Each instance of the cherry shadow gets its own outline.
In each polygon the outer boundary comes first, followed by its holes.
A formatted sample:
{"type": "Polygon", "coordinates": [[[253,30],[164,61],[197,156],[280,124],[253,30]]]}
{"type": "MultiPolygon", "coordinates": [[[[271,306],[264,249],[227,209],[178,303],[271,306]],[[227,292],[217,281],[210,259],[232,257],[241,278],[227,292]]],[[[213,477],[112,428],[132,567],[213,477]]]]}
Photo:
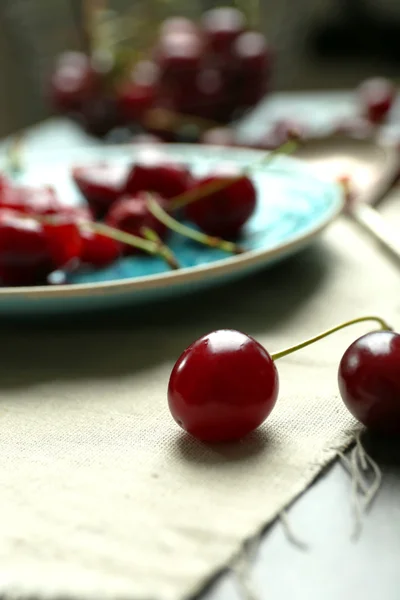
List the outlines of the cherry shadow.
{"type": "Polygon", "coordinates": [[[193,465],[200,467],[207,466],[220,467],[224,468],[231,463],[245,462],[248,463],[274,444],[266,428],[262,428],[253,432],[238,442],[206,444],[199,441],[184,432],[177,434],[175,442],[172,447],[177,453],[180,459],[193,465]]]}
{"type": "Polygon", "coordinates": [[[2,350],[0,364],[0,386],[5,387],[20,387],[59,379],[100,378],[117,378],[126,374],[146,370],[155,364],[174,360],[196,338],[218,328],[234,328],[256,335],[280,328],[282,321],[303,307],[329,274],[329,266],[333,261],[326,246],[320,244],[255,275],[217,288],[145,306],[121,307],[114,310],[37,318],[0,319],[2,350]]]}

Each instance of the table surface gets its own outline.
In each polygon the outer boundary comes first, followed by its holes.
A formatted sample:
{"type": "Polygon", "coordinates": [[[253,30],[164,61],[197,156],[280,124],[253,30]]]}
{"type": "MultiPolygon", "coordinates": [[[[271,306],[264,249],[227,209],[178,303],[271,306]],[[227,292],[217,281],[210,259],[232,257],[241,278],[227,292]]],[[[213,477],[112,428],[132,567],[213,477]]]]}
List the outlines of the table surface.
{"type": "MultiPolygon", "coordinates": [[[[383,484],[377,500],[365,521],[360,539],[356,542],[351,539],[353,521],[350,478],[339,462],[328,470],[287,512],[290,525],[295,535],[307,544],[307,549],[300,549],[289,541],[281,522],[276,522],[266,531],[249,573],[258,598],[301,600],[339,600],[352,599],[375,600],[381,597],[387,600],[400,600],[400,572],[399,568],[400,544],[400,444],[393,443],[385,448],[381,442],[370,440],[368,450],[379,463],[383,472],[383,484]]],[[[269,100],[249,119],[240,128],[243,137],[251,136],[261,122],[266,123],[280,117],[302,117],[312,114],[314,127],[322,131],[331,120],[354,114],[355,108],[351,94],[344,92],[335,93],[279,94],[269,100]]],[[[71,145],[94,144],[92,140],[65,120],[51,120],[34,128],[28,144],[40,151],[71,145]]],[[[227,573],[213,583],[203,595],[204,600],[232,600],[243,597],[233,575],[227,573]]],[[[397,126],[391,126],[385,132],[389,135],[397,135],[397,126]]],[[[393,120],[400,124],[400,108],[394,112],[393,120]]]]}

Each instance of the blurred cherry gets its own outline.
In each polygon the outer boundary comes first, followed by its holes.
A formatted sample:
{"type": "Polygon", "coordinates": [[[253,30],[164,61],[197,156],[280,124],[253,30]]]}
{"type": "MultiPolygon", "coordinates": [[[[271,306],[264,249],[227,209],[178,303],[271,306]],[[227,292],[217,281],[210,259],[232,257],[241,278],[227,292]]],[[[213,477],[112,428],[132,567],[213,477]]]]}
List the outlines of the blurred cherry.
{"type": "Polygon", "coordinates": [[[92,96],[98,81],[97,75],[92,67],[89,59],[85,54],[78,52],[65,52],[58,57],[55,67],[51,75],[50,84],[50,101],[55,109],[62,112],[67,112],[79,110],[88,97],[92,96]]]}
{"type": "Polygon", "coordinates": [[[98,216],[102,216],[124,191],[129,171],[127,166],[119,164],[112,164],[103,162],[82,166],[77,166],[73,168],[72,173],[73,180],[93,211],[98,216]]]}
{"type": "Polygon", "coordinates": [[[393,105],[396,95],[396,89],[393,83],[388,79],[381,77],[375,77],[364,81],[358,88],[358,99],[361,105],[362,114],[372,123],[377,124],[381,123],[387,116],[393,105]]]}
{"type": "MultiPolygon", "coordinates": [[[[112,227],[119,229],[133,235],[140,237],[144,237],[143,232],[143,228],[148,228],[156,232],[161,238],[165,236],[167,230],[166,226],[153,216],[148,207],[147,198],[147,193],[143,192],[139,192],[135,194],[123,196],[111,206],[106,218],[106,223],[112,227]]],[[[131,246],[126,245],[124,248],[125,253],[130,254],[136,254],[139,250],[131,246]]],[[[157,198],[161,205],[166,206],[165,200],[158,196],[157,198]]]]}
{"type": "Polygon", "coordinates": [[[205,34],[209,46],[216,55],[224,55],[230,52],[233,44],[236,39],[245,29],[245,18],[242,12],[235,8],[227,7],[220,7],[205,12],[202,18],[202,27],[205,34]]]}

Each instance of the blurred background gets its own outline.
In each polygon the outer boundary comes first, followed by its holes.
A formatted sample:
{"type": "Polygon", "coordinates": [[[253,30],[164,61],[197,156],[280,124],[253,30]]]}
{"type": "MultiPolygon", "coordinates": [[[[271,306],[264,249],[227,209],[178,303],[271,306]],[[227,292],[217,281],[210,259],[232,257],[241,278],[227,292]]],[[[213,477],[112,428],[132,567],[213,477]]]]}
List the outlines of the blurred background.
{"type": "MultiPolygon", "coordinates": [[[[274,61],[271,84],[271,90],[294,90],[354,88],[363,78],[375,75],[396,77],[400,59],[400,2],[396,0],[250,0],[242,3],[244,8],[250,8],[257,16],[255,26],[264,33],[274,51],[274,61]]],[[[84,3],[80,0],[0,0],[0,136],[38,121],[50,115],[52,110],[43,93],[56,56],[66,50],[81,49],[83,42],[84,3]]],[[[195,18],[203,11],[218,4],[207,0],[110,0],[106,7],[121,15],[127,13],[145,15],[149,22],[158,22],[163,11],[173,14],[182,14],[195,18]]]]}

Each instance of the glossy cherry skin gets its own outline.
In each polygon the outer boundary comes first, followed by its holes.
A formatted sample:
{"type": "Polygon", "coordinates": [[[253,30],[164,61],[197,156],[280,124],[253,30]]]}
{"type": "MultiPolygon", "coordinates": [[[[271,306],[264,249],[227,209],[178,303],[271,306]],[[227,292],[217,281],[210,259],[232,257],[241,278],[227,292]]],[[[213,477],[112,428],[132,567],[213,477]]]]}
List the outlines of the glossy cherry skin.
{"type": "Polygon", "coordinates": [[[8,208],[28,214],[30,213],[40,215],[53,214],[61,210],[62,205],[54,189],[50,186],[31,187],[27,186],[13,186],[10,184],[0,195],[0,207],[8,208]]]}
{"type": "Polygon", "coordinates": [[[125,122],[139,122],[147,111],[152,108],[156,99],[159,76],[159,68],[153,61],[141,61],[135,67],[129,77],[119,88],[117,93],[118,99],[118,108],[125,122]]]}
{"type": "Polygon", "coordinates": [[[245,19],[243,13],[234,8],[226,7],[212,9],[205,12],[202,18],[202,27],[206,37],[210,49],[217,55],[223,55],[229,53],[236,38],[244,31],[245,25],[245,19]]]}
{"type": "Polygon", "coordinates": [[[167,162],[164,158],[149,155],[148,159],[144,157],[135,164],[129,173],[125,187],[126,194],[135,194],[141,191],[151,191],[156,193],[166,199],[170,199],[183,193],[188,190],[192,182],[191,174],[186,167],[181,165],[167,162]]]}
{"type": "Polygon", "coordinates": [[[103,138],[114,128],[121,124],[120,116],[118,111],[117,100],[112,96],[98,93],[91,96],[84,100],[77,115],[78,121],[87,133],[96,137],[103,138]]]}
{"type": "Polygon", "coordinates": [[[400,433],[400,334],[388,331],[379,331],[366,334],[354,342],[344,354],[339,365],[338,378],[340,393],[345,404],[354,417],[370,429],[385,433],[400,433]]]}
{"type": "Polygon", "coordinates": [[[234,59],[234,63],[238,72],[236,76],[236,90],[239,105],[245,107],[250,107],[256,104],[265,96],[268,91],[270,83],[269,79],[272,63],[272,58],[271,51],[264,36],[257,32],[248,31],[239,36],[235,42],[233,51],[234,59]]]}
{"type": "MultiPolygon", "coordinates": [[[[148,208],[147,199],[147,193],[140,192],[135,195],[127,195],[120,198],[110,209],[106,218],[106,223],[112,227],[116,228],[136,236],[143,237],[143,233],[142,229],[145,227],[154,230],[162,239],[166,234],[167,230],[166,226],[154,217],[148,208]]],[[[134,254],[138,252],[136,248],[127,245],[123,248],[126,254],[134,254]]],[[[157,197],[159,202],[165,208],[166,202],[163,198],[157,197]]]]}
{"type": "Polygon", "coordinates": [[[396,95],[395,87],[392,82],[384,78],[376,77],[364,81],[359,87],[358,92],[358,96],[363,115],[371,122],[375,124],[379,124],[385,119],[393,105],[396,95]]]}
{"type": "Polygon", "coordinates": [[[44,224],[43,229],[47,240],[49,255],[55,269],[62,269],[73,262],[78,263],[81,257],[83,244],[79,228],[76,222],[67,217],[63,217],[59,222],[44,224]]]}
{"type": "Polygon", "coordinates": [[[178,112],[191,115],[197,116],[204,119],[217,120],[226,98],[229,94],[229,89],[226,89],[224,80],[220,70],[213,68],[205,68],[199,70],[195,75],[192,81],[178,87],[174,93],[174,103],[178,112]]]}
{"type": "Polygon", "coordinates": [[[78,52],[65,52],[58,57],[55,68],[51,76],[50,85],[50,97],[53,107],[57,110],[63,112],[67,112],[79,110],[84,102],[93,94],[97,84],[98,77],[91,65],[89,59],[85,54],[78,52]]]}
{"type": "Polygon", "coordinates": [[[161,38],[167,35],[175,33],[198,33],[197,27],[195,23],[189,19],[185,17],[171,17],[164,20],[161,25],[160,30],[160,36],[161,38]]]}
{"type": "Polygon", "coordinates": [[[191,72],[196,71],[201,65],[203,53],[203,44],[200,36],[192,32],[184,31],[174,31],[166,34],[160,39],[156,52],[157,64],[159,65],[163,82],[174,83],[177,79],[182,82],[182,77],[186,77],[191,72]]]}
{"type": "Polygon", "coordinates": [[[194,187],[195,189],[213,183],[219,184],[228,183],[223,189],[207,195],[187,205],[185,209],[186,216],[203,230],[206,234],[226,238],[233,238],[239,235],[242,228],[254,212],[256,205],[256,190],[251,180],[245,176],[238,177],[240,173],[227,168],[225,173],[222,168],[220,173],[203,178],[197,181],[194,187]]]}
{"type": "Polygon", "coordinates": [[[169,408],[174,419],[183,429],[198,439],[208,442],[217,442],[232,441],[240,439],[261,425],[271,412],[277,399],[279,386],[277,369],[270,355],[259,343],[249,336],[235,330],[217,330],[199,339],[186,349],[176,362],[170,377],[168,389],[168,398],[169,408]]]}
{"type": "Polygon", "coordinates": [[[82,250],[81,253],[81,262],[88,265],[98,268],[102,268],[111,264],[119,258],[122,252],[122,245],[111,238],[100,234],[85,230],[81,231],[82,250]]]}
{"type": "Polygon", "coordinates": [[[128,176],[128,168],[123,165],[118,165],[102,162],[85,166],[78,166],[72,169],[72,176],[75,183],[93,211],[98,216],[102,216],[115,201],[120,197],[124,190],[128,176]]]}
{"type": "Polygon", "coordinates": [[[46,277],[55,267],[50,255],[48,241],[43,225],[36,220],[28,217],[24,217],[19,213],[11,209],[0,208],[0,281],[3,286],[11,286],[32,285],[45,282],[46,277]]]}

